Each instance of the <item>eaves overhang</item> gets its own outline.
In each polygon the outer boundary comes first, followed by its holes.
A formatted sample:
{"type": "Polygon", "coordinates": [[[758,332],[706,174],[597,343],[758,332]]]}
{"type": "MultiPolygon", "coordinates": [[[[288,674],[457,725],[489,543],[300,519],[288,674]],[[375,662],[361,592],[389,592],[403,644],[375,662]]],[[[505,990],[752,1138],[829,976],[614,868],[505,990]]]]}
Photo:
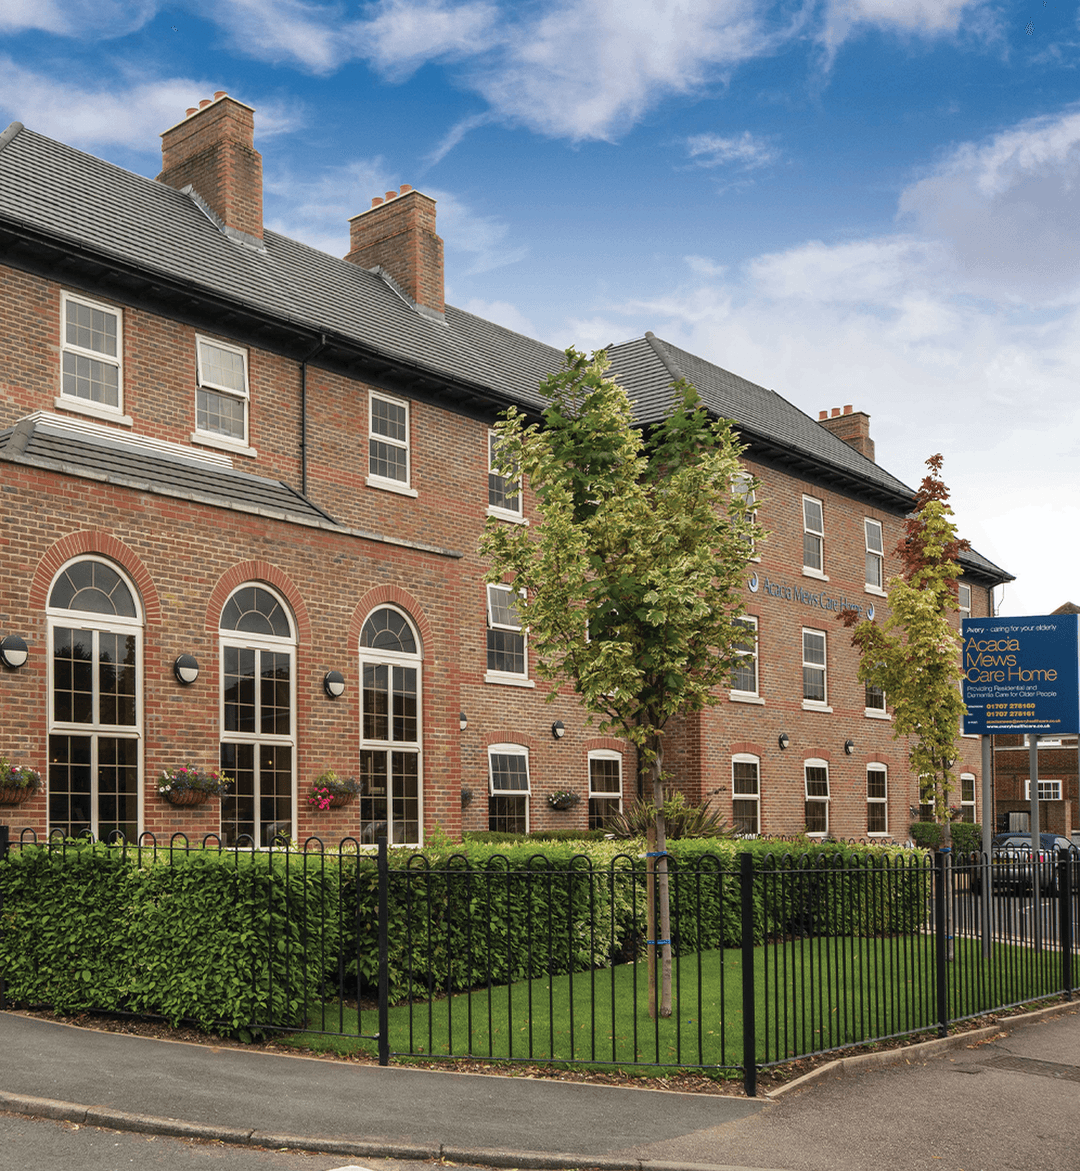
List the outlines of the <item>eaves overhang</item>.
{"type": "Polygon", "coordinates": [[[521,405],[519,398],[498,388],[456,377],[309,321],[284,314],[275,314],[240,298],[220,295],[195,282],[180,280],[149,265],[139,265],[58,233],[48,233],[0,214],[0,259],[13,267],[200,327],[225,330],[272,352],[300,362],[319,343],[324,343],[314,364],[357,377],[380,388],[451,406],[457,410],[489,416],[511,405],[521,405]]]}

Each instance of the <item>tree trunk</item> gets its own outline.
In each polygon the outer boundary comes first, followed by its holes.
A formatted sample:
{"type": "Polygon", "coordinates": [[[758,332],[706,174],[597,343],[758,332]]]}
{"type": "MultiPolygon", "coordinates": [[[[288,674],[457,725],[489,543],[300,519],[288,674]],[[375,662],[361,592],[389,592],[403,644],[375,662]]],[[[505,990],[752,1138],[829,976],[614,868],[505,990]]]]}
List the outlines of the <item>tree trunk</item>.
{"type": "Polygon", "coordinates": [[[654,743],[655,753],[651,766],[653,781],[653,799],[656,811],[655,826],[656,879],[659,916],[659,936],[653,935],[652,939],[661,939],[661,990],[659,1015],[664,1018],[670,1017],[672,1012],[671,993],[672,966],[670,936],[670,909],[668,861],[666,851],[666,829],[663,810],[662,769],[662,742],[658,736],[654,743]]]}

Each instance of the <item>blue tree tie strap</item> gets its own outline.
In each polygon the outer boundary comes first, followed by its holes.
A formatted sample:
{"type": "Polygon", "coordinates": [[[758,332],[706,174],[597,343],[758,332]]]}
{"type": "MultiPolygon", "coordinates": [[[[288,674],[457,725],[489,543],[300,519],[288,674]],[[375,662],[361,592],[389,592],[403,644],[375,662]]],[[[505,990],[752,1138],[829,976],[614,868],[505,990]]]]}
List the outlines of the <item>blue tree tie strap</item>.
{"type": "Polygon", "coordinates": [[[669,852],[665,850],[646,852],[646,857],[664,857],[669,856],[669,852]]]}
{"type": "Polygon", "coordinates": [[[656,945],[654,946],[671,945],[671,940],[669,939],[661,939],[657,940],[646,940],[647,945],[656,945]]]}

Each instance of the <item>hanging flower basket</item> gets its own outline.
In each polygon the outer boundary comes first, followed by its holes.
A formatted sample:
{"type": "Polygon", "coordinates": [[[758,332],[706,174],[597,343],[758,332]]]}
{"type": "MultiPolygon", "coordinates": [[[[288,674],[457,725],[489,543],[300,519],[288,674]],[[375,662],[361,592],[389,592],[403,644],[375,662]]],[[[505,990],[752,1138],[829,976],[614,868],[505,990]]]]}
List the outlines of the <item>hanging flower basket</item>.
{"type": "Polygon", "coordinates": [[[314,809],[321,811],[339,808],[350,804],[361,789],[361,785],[354,776],[341,780],[333,770],[325,770],[315,781],[308,797],[308,804],[314,809]]]}
{"type": "Polygon", "coordinates": [[[30,798],[36,790],[30,785],[19,787],[0,787],[0,806],[18,806],[30,798]]]}
{"type": "Polygon", "coordinates": [[[0,806],[9,806],[20,805],[36,793],[42,786],[41,776],[37,771],[28,767],[14,765],[4,756],[0,754],[0,806]]]}
{"type": "Polygon", "coordinates": [[[233,782],[233,778],[225,775],[217,769],[204,770],[192,765],[183,765],[166,771],[158,779],[158,793],[174,806],[195,806],[204,804],[210,796],[221,797],[233,782]]]}
{"type": "Polygon", "coordinates": [[[170,789],[163,794],[169,803],[175,806],[198,806],[204,804],[209,799],[210,793],[204,790],[195,789],[183,790],[170,789]]]}
{"type": "Polygon", "coordinates": [[[555,810],[560,811],[566,811],[571,809],[580,802],[580,796],[575,792],[564,790],[558,790],[549,794],[547,799],[550,807],[555,810]]]}

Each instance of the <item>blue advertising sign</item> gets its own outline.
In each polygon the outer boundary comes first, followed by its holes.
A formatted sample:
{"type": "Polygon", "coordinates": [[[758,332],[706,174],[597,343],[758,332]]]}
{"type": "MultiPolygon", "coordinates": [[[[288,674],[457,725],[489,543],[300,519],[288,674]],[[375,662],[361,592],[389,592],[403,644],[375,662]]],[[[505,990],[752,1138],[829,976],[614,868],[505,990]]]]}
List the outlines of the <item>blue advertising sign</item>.
{"type": "Polygon", "coordinates": [[[963,692],[967,709],[963,729],[966,734],[1025,733],[1055,734],[1080,732],[1080,615],[1069,614],[1006,618],[962,619],[963,692]]]}

